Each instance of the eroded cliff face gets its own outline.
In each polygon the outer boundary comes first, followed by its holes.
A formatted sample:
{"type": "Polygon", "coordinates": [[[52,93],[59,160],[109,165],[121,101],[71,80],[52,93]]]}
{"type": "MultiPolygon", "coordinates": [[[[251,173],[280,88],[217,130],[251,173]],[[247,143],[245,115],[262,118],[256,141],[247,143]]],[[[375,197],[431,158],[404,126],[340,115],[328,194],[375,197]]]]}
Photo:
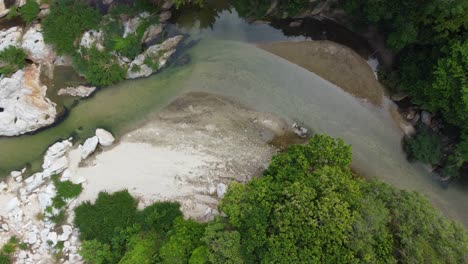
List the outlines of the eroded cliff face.
{"type": "Polygon", "coordinates": [[[22,134],[33,131],[53,123],[57,114],[54,103],[46,97],[46,93],[47,87],[41,84],[39,79],[41,70],[40,66],[32,64],[23,69],[18,71],[9,78],[4,78],[0,80],[0,136],[13,136],[22,134]]]}

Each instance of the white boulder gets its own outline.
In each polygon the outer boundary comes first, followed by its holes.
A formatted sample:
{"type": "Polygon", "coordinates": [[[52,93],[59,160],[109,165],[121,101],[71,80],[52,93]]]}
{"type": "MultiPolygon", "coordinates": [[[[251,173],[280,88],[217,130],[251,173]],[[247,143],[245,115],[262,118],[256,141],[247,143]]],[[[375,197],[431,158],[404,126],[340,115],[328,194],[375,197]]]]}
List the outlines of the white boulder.
{"type": "Polygon", "coordinates": [[[97,136],[96,136],[89,138],[86,140],[81,148],[81,159],[85,159],[95,151],[99,142],[99,140],[97,136]]]}
{"type": "Polygon", "coordinates": [[[223,198],[227,190],[227,186],[223,183],[219,183],[217,186],[217,194],[219,198],[223,198]]]}
{"type": "Polygon", "coordinates": [[[10,28],[5,30],[1,30],[0,33],[0,51],[2,51],[8,47],[9,46],[14,46],[18,47],[20,46],[20,42],[23,31],[24,30],[20,27],[12,27],[10,28]]]}
{"type": "Polygon", "coordinates": [[[27,30],[23,37],[21,47],[24,49],[28,56],[28,58],[37,63],[50,64],[52,65],[55,60],[57,56],[52,47],[44,42],[44,38],[42,33],[41,24],[34,24],[27,30]]]}
{"type": "Polygon", "coordinates": [[[105,147],[111,146],[115,140],[115,139],[111,133],[103,129],[99,128],[97,128],[95,134],[96,132],[96,137],[98,138],[99,144],[105,147]]]}
{"type": "Polygon", "coordinates": [[[52,145],[47,151],[44,157],[44,161],[42,167],[44,169],[43,174],[44,177],[50,177],[51,175],[60,173],[64,171],[68,166],[68,160],[65,155],[67,151],[71,148],[72,144],[69,140],[63,140],[65,141],[58,142],[52,145]]]}
{"type": "Polygon", "coordinates": [[[7,203],[6,206],[6,211],[9,212],[15,211],[15,210],[19,208],[20,202],[18,198],[16,197],[11,198],[7,203]]]}
{"type": "Polygon", "coordinates": [[[11,78],[4,78],[0,80],[0,136],[13,136],[23,134],[51,124],[55,121],[56,113],[55,104],[46,97],[46,93],[47,87],[40,83],[40,79],[41,68],[32,64],[22,70],[17,71],[11,78]]]}
{"type": "Polygon", "coordinates": [[[37,241],[37,234],[34,232],[29,232],[27,235],[27,242],[32,245],[33,243],[34,245],[37,241]]]}
{"type": "Polygon", "coordinates": [[[67,225],[62,225],[62,233],[59,237],[58,240],[60,241],[64,241],[68,240],[69,236],[72,234],[72,230],[73,231],[71,226],[67,225]]]}
{"type": "Polygon", "coordinates": [[[89,30],[84,33],[82,37],[80,42],[80,46],[88,49],[94,46],[99,50],[102,51],[104,50],[104,44],[103,46],[104,39],[103,32],[99,30],[89,30]]]}

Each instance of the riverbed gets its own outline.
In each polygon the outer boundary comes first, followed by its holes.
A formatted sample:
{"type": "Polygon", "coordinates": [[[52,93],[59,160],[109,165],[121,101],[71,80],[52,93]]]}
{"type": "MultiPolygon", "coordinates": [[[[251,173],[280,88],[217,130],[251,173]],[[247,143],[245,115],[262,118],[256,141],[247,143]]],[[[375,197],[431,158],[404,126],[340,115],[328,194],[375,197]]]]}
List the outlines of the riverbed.
{"type": "Polygon", "coordinates": [[[0,138],[0,174],[5,175],[13,169],[20,169],[28,163],[31,171],[38,168],[42,162],[41,157],[48,146],[58,140],[73,136],[77,142],[93,134],[96,127],[101,127],[111,131],[118,137],[151,119],[163,108],[183,93],[193,91],[213,93],[228,97],[258,111],[269,112],[298,121],[316,132],[342,138],[353,147],[353,169],[369,178],[376,177],[398,187],[421,192],[448,217],[459,220],[468,227],[468,211],[464,210],[468,197],[468,192],[454,186],[443,190],[436,177],[432,177],[426,168],[421,165],[408,163],[401,148],[401,139],[403,134],[389,112],[392,102],[383,96],[381,104],[377,105],[356,97],[305,68],[257,47],[258,43],[281,41],[305,41],[305,37],[288,38],[279,31],[265,24],[248,24],[233,12],[222,11],[211,28],[188,30],[192,37],[186,41],[196,41],[196,45],[182,53],[190,57],[190,63],[179,67],[177,63],[160,73],[145,79],[124,82],[101,90],[90,99],[82,101],[70,111],[63,122],[35,134],[11,138],[0,138]]]}

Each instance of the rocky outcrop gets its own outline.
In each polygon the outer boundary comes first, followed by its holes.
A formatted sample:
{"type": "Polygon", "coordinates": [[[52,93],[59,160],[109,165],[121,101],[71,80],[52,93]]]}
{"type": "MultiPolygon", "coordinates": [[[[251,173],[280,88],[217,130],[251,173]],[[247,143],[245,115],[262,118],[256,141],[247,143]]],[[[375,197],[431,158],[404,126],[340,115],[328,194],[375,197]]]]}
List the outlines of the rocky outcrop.
{"type": "Polygon", "coordinates": [[[20,45],[21,38],[23,31],[21,27],[11,27],[11,28],[4,30],[0,31],[0,51],[2,51],[8,47],[9,46],[14,46],[19,47],[20,45]]]}
{"type": "Polygon", "coordinates": [[[61,142],[57,142],[48,149],[44,157],[44,161],[42,167],[45,171],[43,173],[44,177],[50,177],[51,175],[58,174],[64,171],[68,166],[68,160],[65,154],[71,148],[72,144],[69,139],[61,142]]]}
{"type": "Polygon", "coordinates": [[[111,133],[103,129],[99,128],[97,129],[96,130],[96,137],[98,138],[99,144],[105,147],[111,146],[114,143],[115,139],[111,133]]]}
{"type": "Polygon", "coordinates": [[[23,70],[19,70],[10,78],[4,78],[0,80],[0,136],[13,136],[22,134],[33,131],[45,126],[52,124],[55,120],[56,114],[55,104],[46,97],[46,93],[47,87],[40,83],[40,67],[35,65],[30,65],[23,70]]]}
{"type": "Polygon", "coordinates": [[[145,31],[143,35],[142,40],[143,43],[147,43],[155,39],[160,35],[163,30],[163,28],[162,24],[156,24],[148,27],[146,31],[145,31]]]}
{"type": "Polygon", "coordinates": [[[144,19],[149,17],[151,15],[147,12],[142,12],[142,13],[135,17],[131,18],[124,22],[124,31],[123,36],[124,38],[127,37],[127,36],[135,33],[138,27],[143,20],[144,19]]]}
{"type": "Polygon", "coordinates": [[[29,59],[37,63],[50,65],[54,65],[53,64],[57,56],[52,47],[44,42],[44,38],[42,33],[41,24],[35,24],[29,28],[26,32],[23,37],[21,46],[27,54],[29,59]]]}
{"type": "Polygon", "coordinates": [[[171,55],[175,53],[176,47],[183,38],[184,37],[180,35],[168,39],[162,43],[151,46],[143,53],[136,57],[130,64],[128,69],[126,79],[132,79],[144,77],[147,77],[153,73],[163,68],[166,64],[171,55]],[[147,58],[153,61],[157,67],[153,68],[145,62],[147,58]]]}
{"type": "Polygon", "coordinates": [[[76,87],[71,87],[63,88],[58,91],[58,95],[67,95],[76,97],[80,97],[84,98],[90,96],[96,89],[96,87],[78,86],[76,87]]]}
{"type": "Polygon", "coordinates": [[[3,17],[8,14],[9,10],[10,9],[7,9],[5,5],[4,0],[1,0],[0,3],[0,17],[3,17]]]}
{"type": "Polygon", "coordinates": [[[103,32],[100,30],[89,30],[91,31],[86,31],[83,35],[80,42],[80,46],[88,49],[94,46],[99,50],[102,51],[105,49],[103,43],[104,43],[104,39],[103,32]]]}

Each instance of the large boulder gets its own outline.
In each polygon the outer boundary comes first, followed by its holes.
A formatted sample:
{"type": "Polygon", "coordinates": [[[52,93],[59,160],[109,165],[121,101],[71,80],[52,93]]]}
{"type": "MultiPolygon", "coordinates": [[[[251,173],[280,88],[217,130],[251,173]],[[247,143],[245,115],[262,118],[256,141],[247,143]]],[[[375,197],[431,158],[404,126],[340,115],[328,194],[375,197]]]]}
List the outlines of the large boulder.
{"type": "Polygon", "coordinates": [[[40,76],[41,68],[34,65],[30,65],[23,70],[19,70],[10,78],[4,78],[0,80],[0,136],[13,136],[22,134],[36,130],[42,127],[50,125],[54,122],[57,113],[55,107],[57,105],[46,97],[46,93],[47,87],[40,83],[40,76]]]}
{"type": "Polygon", "coordinates": [[[22,41],[21,47],[25,50],[27,54],[29,59],[37,63],[52,65],[54,62],[57,56],[52,47],[44,42],[44,38],[42,33],[41,24],[35,24],[29,28],[24,35],[22,41]]]}
{"type": "Polygon", "coordinates": [[[0,0],[0,17],[3,17],[8,14],[9,10],[9,9],[6,8],[4,0],[0,0]]]}
{"type": "Polygon", "coordinates": [[[23,31],[21,27],[12,27],[10,28],[5,30],[1,30],[0,33],[0,51],[2,51],[5,49],[9,46],[14,46],[18,47],[20,46],[20,42],[23,31]]]}
{"type": "Polygon", "coordinates": [[[99,128],[97,129],[96,130],[96,136],[98,139],[100,145],[107,147],[112,145],[115,140],[115,139],[111,133],[103,129],[99,128]]]}
{"type": "Polygon", "coordinates": [[[98,137],[96,136],[89,138],[86,140],[81,148],[81,159],[85,159],[95,151],[99,142],[98,137]]]}
{"type": "Polygon", "coordinates": [[[144,77],[147,77],[153,73],[161,69],[166,65],[168,60],[175,52],[177,46],[183,38],[183,36],[180,35],[173,37],[166,40],[162,43],[151,46],[143,53],[136,57],[130,64],[128,69],[126,79],[132,79],[144,77]],[[158,67],[154,69],[145,63],[147,57],[152,60],[156,60],[158,67]],[[134,69],[137,68],[137,70],[134,69]]]}
{"type": "Polygon", "coordinates": [[[43,173],[43,177],[49,177],[52,175],[60,173],[64,171],[68,166],[68,159],[66,155],[67,151],[71,148],[72,144],[69,140],[64,140],[64,141],[53,144],[47,151],[44,157],[44,161],[42,167],[44,169],[43,173]]]}
{"type": "Polygon", "coordinates": [[[163,30],[163,25],[161,24],[156,24],[149,26],[146,30],[143,35],[142,40],[143,43],[147,43],[155,39],[160,35],[163,30]]]}

